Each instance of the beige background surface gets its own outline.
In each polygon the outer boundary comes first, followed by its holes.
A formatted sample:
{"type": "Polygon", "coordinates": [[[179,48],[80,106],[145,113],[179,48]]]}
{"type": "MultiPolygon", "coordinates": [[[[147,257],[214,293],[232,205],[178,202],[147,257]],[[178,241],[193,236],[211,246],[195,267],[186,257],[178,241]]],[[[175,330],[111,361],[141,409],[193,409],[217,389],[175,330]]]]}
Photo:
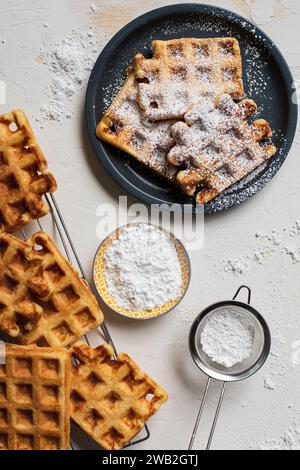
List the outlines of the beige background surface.
{"type": "MultiPolygon", "coordinates": [[[[204,249],[191,253],[193,276],[189,291],[184,301],[173,313],[158,320],[144,323],[129,321],[107,313],[107,320],[118,348],[130,354],[160,383],[169,391],[170,401],[151,422],[151,440],[138,446],[142,449],[182,449],[187,448],[204,385],[204,378],[193,364],[188,352],[187,337],[192,320],[201,309],[216,301],[230,298],[241,282],[252,286],[254,304],[268,320],[274,337],[273,353],[264,370],[247,382],[234,385],[228,390],[214,442],[214,449],[246,449],[260,447],[267,440],[275,439],[275,445],[286,446],[281,438],[289,429],[294,448],[300,445],[295,429],[300,428],[300,366],[297,362],[300,334],[299,299],[300,264],[292,262],[291,256],[282,254],[278,249],[263,258],[262,264],[251,261],[249,270],[242,275],[224,272],[223,265],[224,261],[253,257],[258,246],[255,234],[259,231],[268,235],[273,230],[288,231],[300,216],[300,187],[299,132],[288,160],[278,175],[263,191],[246,203],[224,214],[206,219],[204,249]]],[[[91,272],[92,260],[99,241],[96,234],[97,217],[96,210],[99,204],[108,203],[116,207],[121,190],[105,173],[97,163],[86,137],[83,114],[85,84],[70,101],[67,108],[73,117],[57,123],[52,121],[35,122],[40,116],[40,107],[48,101],[44,90],[52,83],[49,69],[39,59],[41,53],[50,52],[55,43],[59,43],[74,29],[85,32],[92,25],[101,43],[100,50],[114,33],[129,21],[147,10],[170,3],[162,0],[129,0],[95,1],[96,11],[92,11],[91,2],[84,0],[12,0],[8,1],[0,0],[0,80],[5,82],[7,89],[7,104],[0,107],[3,112],[16,107],[23,108],[30,117],[41,144],[60,185],[57,197],[86,269],[91,272]]],[[[277,43],[290,64],[296,79],[300,80],[299,24],[300,18],[300,6],[298,0],[244,0],[221,1],[215,0],[215,4],[229,8],[257,22],[277,43]]],[[[216,400],[218,386],[210,398],[203,426],[196,442],[196,448],[202,448],[216,400]]],[[[299,248],[299,235],[288,238],[294,249],[299,248]]]]}

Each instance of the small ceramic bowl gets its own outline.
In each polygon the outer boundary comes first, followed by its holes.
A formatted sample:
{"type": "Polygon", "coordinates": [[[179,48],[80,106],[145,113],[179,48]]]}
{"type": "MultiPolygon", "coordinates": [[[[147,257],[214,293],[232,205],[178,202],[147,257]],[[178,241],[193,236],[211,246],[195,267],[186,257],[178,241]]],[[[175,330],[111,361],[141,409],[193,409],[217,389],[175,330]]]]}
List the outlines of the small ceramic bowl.
{"type": "MultiPolygon", "coordinates": [[[[178,305],[186,293],[189,285],[191,274],[190,260],[186,251],[183,245],[173,234],[165,233],[170,236],[173,240],[177,251],[181,269],[182,281],[182,285],[180,294],[175,300],[166,303],[159,307],[149,310],[139,310],[135,311],[126,309],[117,304],[109,292],[105,274],[105,254],[108,248],[112,245],[113,241],[119,238],[120,234],[125,228],[140,225],[138,224],[129,224],[126,226],[121,227],[114,231],[103,241],[98,249],[94,259],[93,270],[93,277],[95,286],[101,298],[108,307],[117,313],[128,318],[139,320],[143,320],[156,318],[168,313],[178,305]]],[[[157,227],[155,227],[159,230],[163,230],[157,227]]]]}

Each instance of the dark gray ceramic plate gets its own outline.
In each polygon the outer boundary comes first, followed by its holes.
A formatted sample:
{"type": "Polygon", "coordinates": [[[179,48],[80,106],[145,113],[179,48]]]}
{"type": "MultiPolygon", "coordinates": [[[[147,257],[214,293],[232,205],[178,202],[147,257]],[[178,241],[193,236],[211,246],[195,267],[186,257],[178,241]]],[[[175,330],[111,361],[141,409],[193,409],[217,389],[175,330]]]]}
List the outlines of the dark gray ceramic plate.
{"type": "Polygon", "coordinates": [[[193,199],[183,195],[174,187],[166,187],[166,183],[130,157],[123,154],[121,159],[120,152],[97,139],[95,132],[96,126],[124,80],[126,67],[131,61],[134,55],[139,52],[151,57],[151,40],[187,37],[218,37],[233,36],[239,40],[241,47],[243,60],[245,89],[247,96],[255,100],[259,107],[258,116],[267,118],[274,131],[273,142],[278,149],[277,155],[264,166],[260,168],[253,174],[225,192],[205,207],[205,213],[215,213],[241,203],[261,190],[274,176],[279,170],[288,154],[294,139],[297,123],[298,107],[296,103],[293,77],[286,61],[274,43],[259,29],[254,24],[232,12],[215,7],[198,4],[180,4],[161,8],[147,13],[131,22],[115,35],[100,54],[90,77],[86,98],[86,117],[89,136],[97,157],[99,161],[114,180],[123,188],[134,196],[149,204],[188,204],[193,206],[193,199]]]}

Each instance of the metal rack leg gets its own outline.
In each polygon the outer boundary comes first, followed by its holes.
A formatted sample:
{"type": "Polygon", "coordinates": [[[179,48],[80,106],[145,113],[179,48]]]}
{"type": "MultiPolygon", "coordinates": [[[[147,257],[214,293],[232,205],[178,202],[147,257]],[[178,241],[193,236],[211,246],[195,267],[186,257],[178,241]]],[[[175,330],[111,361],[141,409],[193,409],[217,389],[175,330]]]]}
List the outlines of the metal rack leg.
{"type": "MultiPolygon", "coordinates": [[[[72,250],[76,259],[77,264],[80,269],[82,276],[87,281],[87,277],[82,265],[79,257],[72,240],[69,232],[66,226],[64,219],[53,194],[51,194],[50,197],[60,221],[72,250]]],[[[46,199],[48,203],[50,208],[52,208],[50,200],[48,195],[46,195],[46,199]]],[[[55,222],[58,226],[56,216],[53,210],[52,209],[52,214],[55,222]]]]}
{"type": "MultiPolygon", "coordinates": [[[[66,241],[64,235],[65,234],[80,271],[83,279],[89,284],[88,281],[87,276],[84,269],[74,245],[72,239],[68,230],[61,212],[55,198],[52,193],[49,198],[48,194],[45,196],[50,209],[50,211],[59,234],[65,251],[68,259],[72,263],[71,258],[66,241]],[[62,227],[61,230],[60,223],[62,227]]],[[[112,346],[114,352],[115,358],[118,355],[117,350],[113,341],[107,326],[104,321],[100,327],[102,332],[107,342],[112,346]]],[[[133,443],[129,443],[127,447],[146,441],[150,436],[150,432],[147,423],[144,427],[146,432],[146,436],[138,440],[133,443]]],[[[88,440],[92,448],[95,448],[93,443],[88,436],[88,440]]],[[[86,335],[85,337],[87,344],[90,344],[86,335]]],[[[40,221],[38,221],[39,225],[42,231],[42,227],[40,221]]],[[[97,296],[98,294],[95,290],[91,289],[97,296]]]]}
{"type": "MultiPolygon", "coordinates": [[[[55,226],[57,229],[66,255],[69,262],[72,264],[72,260],[64,234],[65,233],[67,239],[77,263],[81,273],[82,277],[88,282],[87,277],[84,270],[78,255],[63,218],[56,201],[53,195],[51,195],[51,202],[47,194],[46,199],[48,203],[50,209],[51,215],[53,218],[55,226]],[[59,222],[61,223],[63,230],[61,228],[59,222]],[[53,210],[52,202],[54,206],[53,210]],[[58,220],[56,214],[57,212],[58,220]]],[[[110,343],[113,349],[115,356],[117,356],[117,351],[109,331],[104,321],[101,327],[101,329],[108,343],[110,343]]],[[[147,424],[145,424],[144,428],[146,432],[146,436],[134,442],[130,442],[126,447],[130,447],[139,443],[146,441],[150,436],[150,432],[147,424]]],[[[88,441],[92,449],[95,449],[95,445],[89,436],[87,436],[88,441]]],[[[40,220],[37,218],[37,223],[41,231],[44,231],[40,220]]],[[[24,240],[24,242],[27,238],[24,229],[21,229],[21,233],[24,240]]],[[[88,345],[90,345],[90,343],[87,336],[84,337],[88,345]]],[[[71,442],[70,446],[72,450],[75,450],[74,446],[71,442]]]]}
{"type": "MultiPolygon", "coordinates": [[[[56,217],[55,211],[60,222],[62,226],[77,263],[81,273],[82,277],[88,282],[87,276],[81,262],[72,240],[69,232],[66,226],[64,219],[55,198],[52,193],[50,196],[46,195],[46,199],[50,208],[55,224],[58,228],[60,236],[62,240],[64,247],[66,246],[66,241],[60,229],[58,221],[56,217]],[[54,206],[54,211],[51,203],[52,202],[54,206]]],[[[115,346],[111,336],[104,321],[100,327],[104,336],[106,340],[112,347],[114,351],[115,356],[117,356],[117,350],[115,346]]],[[[97,295],[97,293],[92,288],[91,290],[97,295]]]]}

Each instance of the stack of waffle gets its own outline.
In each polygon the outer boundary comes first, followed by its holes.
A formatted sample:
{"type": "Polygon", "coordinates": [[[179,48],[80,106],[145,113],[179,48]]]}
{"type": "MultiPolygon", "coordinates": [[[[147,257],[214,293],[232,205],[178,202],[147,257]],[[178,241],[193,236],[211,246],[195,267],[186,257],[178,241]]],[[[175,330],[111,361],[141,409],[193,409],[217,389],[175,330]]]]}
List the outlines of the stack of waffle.
{"type": "Polygon", "coordinates": [[[141,54],[136,55],[127,72],[127,80],[98,125],[96,132],[100,139],[126,152],[168,181],[178,185],[184,193],[191,196],[196,195],[196,203],[208,203],[227,188],[243,178],[276,153],[276,148],[270,145],[262,146],[261,140],[270,138],[272,132],[268,123],[262,119],[249,125],[246,119],[256,111],[255,102],[248,100],[242,101],[244,94],[241,53],[238,41],[233,38],[216,38],[212,39],[178,39],[167,41],[152,41],[153,58],[147,59],[141,54]],[[218,154],[218,158],[211,158],[211,153],[218,154]],[[212,142],[217,143],[212,149],[212,142]],[[235,101],[241,101],[239,105],[235,101]]]}
{"type": "Polygon", "coordinates": [[[0,233],[5,232],[12,233],[20,229],[32,220],[46,215],[48,211],[48,207],[41,197],[48,192],[54,192],[57,187],[55,179],[51,173],[47,172],[47,162],[45,157],[37,143],[28,121],[24,113],[18,109],[10,113],[0,116],[0,195],[0,233]]]}
{"type": "Polygon", "coordinates": [[[78,339],[88,331],[102,323],[103,315],[94,297],[83,280],[60,252],[48,235],[43,232],[36,233],[25,242],[10,233],[23,229],[32,220],[41,218],[50,210],[43,197],[46,193],[56,191],[57,185],[54,176],[47,171],[47,161],[38,144],[25,114],[20,109],[0,117],[0,188],[1,192],[0,205],[0,331],[24,344],[35,344],[43,346],[64,347],[78,339]]]}
{"type": "Polygon", "coordinates": [[[137,365],[130,357],[123,353],[114,360],[111,347],[106,344],[94,349],[78,341],[70,350],[58,348],[6,345],[0,364],[0,450],[67,450],[70,445],[70,418],[101,446],[108,450],[120,450],[140,431],[147,421],[167,399],[167,393],[146,374],[142,372],[137,365]],[[78,360],[71,364],[72,357],[78,360]]]}
{"type": "Polygon", "coordinates": [[[105,449],[119,449],[128,443],[167,399],[167,394],[153,381],[124,353],[113,360],[110,346],[102,345],[94,351],[81,343],[74,345],[72,351],[65,349],[91,330],[98,327],[103,321],[103,314],[94,296],[86,283],[61,253],[56,245],[45,232],[41,231],[22,241],[13,233],[23,229],[31,221],[45,216],[50,209],[42,197],[56,190],[57,184],[52,174],[47,171],[47,162],[36,140],[25,114],[18,110],[0,117],[0,333],[4,334],[8,343],[11,339],[21,345],[4,344],[4,350],[0,340],[0,450],[57,450],[68,449],[70,445],[70,417],[105,449]],[[71,354],[79,360],[79,364],[71,366],[71,354]],[[148,401],[149,393],[153,397],[148,401]]]}
{"type": "Polygon", "coordinates": [[[130,357],[123,353],[114,360],[111,347],[105,344],[93,350],[84,343],[78,342],[70,350],[59,348],[42,348],[35,346],[20,346],[6,345],[0,364],[0,450],[68,450],[70,445],[70,418],[101,446],[108,450],[120,450],[140,431],[147,421],[167,399],[167,393],[146,374],[142,372],[137,365],[130,357]],[[71,365],[72,356],[78,360],[71,365]]]}

